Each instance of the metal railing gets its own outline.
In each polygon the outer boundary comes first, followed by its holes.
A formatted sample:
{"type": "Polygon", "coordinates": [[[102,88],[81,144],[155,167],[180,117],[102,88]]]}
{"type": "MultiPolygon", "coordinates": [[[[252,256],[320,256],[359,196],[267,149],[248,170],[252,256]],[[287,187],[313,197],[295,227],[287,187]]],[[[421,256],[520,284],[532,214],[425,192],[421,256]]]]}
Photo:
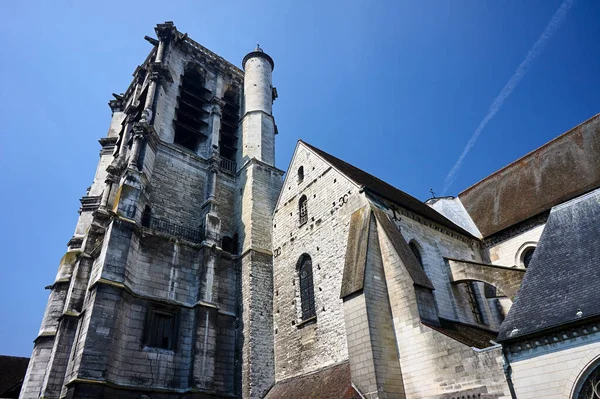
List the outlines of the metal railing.
{"type": "Polygon", "coordinates": [[[201,242],[203,238],[202,232],[199,230],[195,230],[190,228],[175,224],[165,220],[154,217],[151,217],[149,221],[149,228],[171,235],[195,242],[201,242]]]}
{"type": "Polygon", "coordinates": [[[224,170],[230,171],[234,173],[236,172],[236,163],[233,161],[226,158],[221,158],[220,163],[221,168],[226,169],[224,170]]]}

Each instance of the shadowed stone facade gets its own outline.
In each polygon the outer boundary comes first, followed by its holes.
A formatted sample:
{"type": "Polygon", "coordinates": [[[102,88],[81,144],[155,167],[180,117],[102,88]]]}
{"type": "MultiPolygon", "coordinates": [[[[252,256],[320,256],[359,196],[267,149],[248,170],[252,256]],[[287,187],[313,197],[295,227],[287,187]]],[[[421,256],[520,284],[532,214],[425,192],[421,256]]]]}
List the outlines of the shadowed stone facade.
{"type": "Polygon", "coordinates": [[[50,287],[50,298],[21,394],[22,398],[95,397],[150,397],[154,398],[263,397],[274,381],[272,327],[272,285],[271,217],[284,173],[274,167],[274,121],[271,111],[274,90],[271,82],[272,60],[260,48],[246,56],[241,70],[177,31],[171,22],[156,26],[157,39],[147,38],[153,47],[145,62],[136,69],[130,88],[110,102],[113,117],[107,137],[101,140],[102,152],[94,182],[82,200],[81,216],[54,283],[50,287]]]}
{"type": "Polygon", "coordinates": [[[597,263],[597,194],[585,194],[598,188],[599,130],[598,115],[454,197],[433,198],[424,203],[381,180],[301,140],[297,145],[286,175],[275,167],[275,123],[272,106],[278,92],[272,85],[273,59],[258,47],[243,58],[241,70],[178,31],[170,21],[156,26],[157,39],[146,37],[152,48],[127,90],[110,101],[112,119],[107,136],[101,139],[100,161],[92,184],[81,200],[80,217],[54,282],[21,392],[21,398],[269,398],[319,399],[472,398],[577,398],[600,378],[599,311],[594,298],[597,263]],[[560,235],[563,228],[573,233],[570,242],[560,235]],[[523,188],[526,197],[509,201],[523,188]],[[570,289],[563,296],[561,281],[570,289]]]}

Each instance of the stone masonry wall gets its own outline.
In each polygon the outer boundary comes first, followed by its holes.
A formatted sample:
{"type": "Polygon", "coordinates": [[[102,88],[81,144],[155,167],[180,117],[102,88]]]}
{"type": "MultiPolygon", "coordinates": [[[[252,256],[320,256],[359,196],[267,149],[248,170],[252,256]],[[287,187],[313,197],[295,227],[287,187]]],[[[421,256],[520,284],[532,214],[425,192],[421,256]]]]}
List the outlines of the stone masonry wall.
{"type": "MultiPolygon", "coordinates": [[[[459,237],[456,233],[449,233],[433,228],[432,223],[424,223],[424,219],[412,214],[400,215],[396,211],[396,223],[407,243],[415,242],[420,251],[424,270],[434,286],[434,295],[439,311],[439,316],[450,319],[473,324],[477,324],[471,311],[464,285],[451,283],[450,269],[444,257],[469,260],[481,260],[479,249],[471,240],[459,237]]],[[[498,328],[500,322],[494,309],[490,309],[490,304],[485,298],[481,284],[477,284],[475,291],[482,309],[484,321],[489,328],[498,328]]],[[[393,221],[395,213],[388,209],[387,213],[393,221]]]]}
{"type": "Polygon", "coordinates": [[[189,153],[171,147],[161,146],[157,155],[151,182],[151,190],[149,204],[152,208],[152,215],[178,225],[194,229],[198,229],[202,222],[203,212],[200,206],[205,201],[205,195],[207,176],[207,165],[200,159],[189,153]]]}
{"type": "Polygon", "coordinates": [[[517,266],[522,267],[519,257],[519,253],[523,246],[528,244],[537,245],[545,226],[545,223],[533,227],[521,233],[515,235],[507,239],[490,246],[487,250],[491,263],[504,266],[517,266]]]}
{"type": "MultiPolygon", "coordinates": [[[[597,332],[593,334],[574,337],[571,333],[567,339],[554,341],[550,338],[552,343],[539,346],[532,346],[528,349],[507,355],[512,369],[512,377],[516,393],[519,399],[572,399],[573,390],[581,374],[595,361],[600,357],[600,333],[597,332]]],[[[539,342],[545,342],[541,338],[539,342]]]]}
{"type": "Polygon", "coordinates": [[[463,397],[459,394],[481,393],[483,398],[511,398],[504,378],[502,355],[499,346],[481,351],[473,349],[430,328],[420,322],[415,293],[412,281],[403,264],[383,230],[379,228],[379,236],[387,284],[393,316],[396,338],[399,351],[406,398],[446,398],[463,397]]]}
{"type": "Polygon", "coordinates": [[[322,160],[311,151],[299,143],[283,187],[274,216],[273,245],[275,253],[274,264],[274,294],[275,366],[277,381],[312,371],[348,359],[348,353],[345,332],[343,303],[340,294],[351,212],[367,204],[364,196],[359,194],[358,187],[322,160]],[[315,303],[317,317],[315,322],[301,326],[300,298],[296,266],[302,254],[308,254],[312,260],[315,303]],[[308,222],[299,227],[298,202],[302,194],[307,196],[308,222]],[[304,169],[304,180],[299,184],[297,172],[301,165],[304,169]]]}

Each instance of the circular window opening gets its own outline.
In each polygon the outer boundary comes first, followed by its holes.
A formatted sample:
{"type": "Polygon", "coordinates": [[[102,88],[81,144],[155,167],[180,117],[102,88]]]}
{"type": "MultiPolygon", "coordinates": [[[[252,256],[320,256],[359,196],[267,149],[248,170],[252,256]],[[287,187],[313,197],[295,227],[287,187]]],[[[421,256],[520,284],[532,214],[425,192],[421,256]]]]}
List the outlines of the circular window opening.
{"type": "Polygon", "coordinates": [[[525,249],[522,254],[522,263],[525,268],[529,268],[528,267],[532,259],[533,255],[535,251],[535,247],[530,247],[526,249],[525,249]]]}

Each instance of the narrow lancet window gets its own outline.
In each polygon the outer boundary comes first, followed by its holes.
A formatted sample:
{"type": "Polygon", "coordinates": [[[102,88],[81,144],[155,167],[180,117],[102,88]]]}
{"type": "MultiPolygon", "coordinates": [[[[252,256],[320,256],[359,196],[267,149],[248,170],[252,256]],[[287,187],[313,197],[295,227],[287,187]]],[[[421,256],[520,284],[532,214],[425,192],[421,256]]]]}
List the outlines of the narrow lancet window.
{"type": "Polygon", "coordinates": [[[181,84],[179,88],[179,94],[174,125],[175,130],[174,143],[182,146],[196,152],[201,144],[206,142],[208,124],[206,120],[209,114],[204,108],[208,101],[210,90],[205,88],[205,78],[198,66],[188,65],[181,79],[181,84]]]}
{"type": "Polygon", "coordinates": [[[303,195],[300,199],[298,207],[299,207],[299,225],[301,226],[307,223],[308,219],[307,202],[307,197],[303,195]]]}
{"type": "Polygon", "coordinates": [[[465,286],[468,297],[469,303],[473,316],[474,320],[478,323],[483,324],[484,322],[481,307],[478,299],[476,294],[476,290],[475,283],[471,282],[466,282],[465,286]]]}
{"type": "Polygon", "coordinates": [[[411,250],[421,267],[424,267],[421,254],[417,244],[413,241],[412,240],[409,244],[409,246],[411,250]]]}
{"type": "Polygon", "coordinates": [[[316,316],[313,281],[312,266],[312,262],[310,256],[306,255],[303,255],[300,260],[298,272],[299,273],[301,304],[302,320],[306,320],[316,316]]]}
{"type": "Polygon", "coordinates": [[[237,130],[239,118],[239,96],[237,91],[233,88],[229,88],[225,93],[223,97],[223,102],[220,133],[219,144],[219,150],[221,157],[226,160],[221,165],[227,169],[235,172],[235,162],[237,151],[238,139],[237,130]]]}
{"type": "Polygon", "coordinates": [[[304,170],[303,166],[300,166],[298,170],[298,184],[302,183],[304,179],[304,170]]]}

